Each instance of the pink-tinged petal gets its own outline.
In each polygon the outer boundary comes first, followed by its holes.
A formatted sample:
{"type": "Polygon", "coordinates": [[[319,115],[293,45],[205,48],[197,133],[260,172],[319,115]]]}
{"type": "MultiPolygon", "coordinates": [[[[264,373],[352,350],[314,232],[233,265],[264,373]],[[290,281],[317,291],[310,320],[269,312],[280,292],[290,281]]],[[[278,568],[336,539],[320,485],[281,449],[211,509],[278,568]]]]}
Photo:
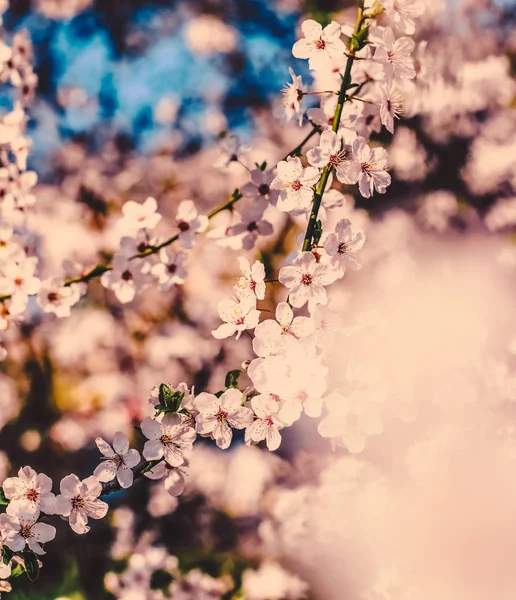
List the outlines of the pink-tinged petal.
{"type": "Polygon", "coordinates": [[[95,519],[101,519],[107,514],[108,510],[108,504],[100,500],[96,499],[94,500],[87,500],[84,505],[84,509],[88,517],[95,519]]]}
{"type": "Polygon", "coordinates": [[[139,464],[141,458],[139,452],[135,449],[130,449],[124,454],[123,458],[124,462],[127,467],[132,468],[139,464]]]}
{"type": "Polygon", "coordinates": [[[251,423],[253,419],[253,414],[251,410],[245,407],[240,407],[228,414],[227,420],[232,427],[238,429],[243,429],[251,423]]]}
{"type": "Polygon", "coordinates": [[[41,511],[49,515],[55,514],[55,510],[56,496],[52,493],[47,493],[41,497],[40,507],[41,511]]]}
{"type": "Polygon", "coordinates": [[[70,474],[62,479],[60,483],[60,490],[62,495],[68,498],[70,498],[76,495],[77,489],[81,482],[78,477],[74,474],[70,474]]]}
{"type": "Polygon", "coordinates": [[[55,527],[45,523],[37,523],[30,529],[35,538],[37,542],[42,543],[46,543],[54,539],[56,534],[56,529],[55,527]]]}
{"type": "Polygon", "coordinates": [[[218,421],[217,417],[213,414],[206,415],[201,413],[196,418],[196,430],[200,435],[204,435],[211,434],[216,426],[218,421]]]}
{"type": "Polygon", "coordinates": [[[215,427],[213,432],[213,436],[215,440],[218,447],[222,449],[226,449],[230,446],[232,439],[232,431],[228,424],[224,422],[219,421],[215,427]]]}
{"type": "Polygon", "coordinates": [[[298,282],[300,275],[299,268],[295,266],[287,266],[281,268],[279,274],[279,281],[288,288],[292,286],[293,284],[298,282]]]}
{"type": "Polygon", "coordinates": [[[305,317],[296,317],[293,321],[291,326],[291,330],[294,335],[299,338],[303,338],[308,336],[312,334],[315,330],[315,325],[312,319],[305,317]]]}
{"type": "Polygon", "coordinates": [[[211,333],[215,339],[224,339],[230,337],[235,334],[237,330],[236,326],[230,323],[225,323],[221,325],[215,330],[212,330],[211,333]]]}
{"type": "Polygon", "coordinates": [[[18,477],[11,477],[6,479],[5,479],[2,485],[3,490],[5,495],[8,500],[14,497],[20,489],[24,489],[18,477]]]}
{"type": "Polygon", "coordinates": [[[161,435],[161,424],[152,418],[148,417],[141,422],[141,429],[146,438],[150,440],[158,440],[161,435]]]}
{"type": "Polygon", "coordinates": [[[37,475],[35,471],[29,466],[25,466],[25,467],[19,469],[18,473],[18,477],[24,481],[26,482],[30,482],[34,479],[35,479],[37,475]]]}
{"type": "Polygon", "coordinates": [[[170,466],[175,467],[179,466],[184,463],[184,459],[181,450],[173,444],[167,444],[164,449],[164,456],[166,461],[170,466]]]}
{"type": "Polygon", "coordinates": [[[162,461],[156,465],[150,470],[144,473],[144,476],[152,480],[157,480],[161,479],[168,473],[168,469],[166,463],[162,461]]]}
{"type": "Polygon", "coordinates": [[[142,206],[145,208],[145,212],[146,214],[150,214],[156,212],[157,208],[157,201],[152,197],[148,197],[145,201],[142,206]]]}
{"type": "Polygon", "coordinates": [[[24,549],[26,544],[26,540],[21,535],[17,535],[11,539],[8,539],[3,543],[7,546],[14,552],[18,552],[24,549]]]}
{"type": "Polygon", "coordinates": [[[129,449],[129,441],[126,435],[121,432],[117,432],[114,437],[113,442],[113,447],[115,452],[121,456],[125,455],[129,449]]]}
{"type": "Polygon", "coordinates": [[[203,392],[194,398],[193,404],[196,410],[205,413],[209,413],[216,414],[220,405],[220,401],[215,395],[203,392]]]}
{"type": "Polygon", "coordinates": [[[104,461],[94,469],[93,475],[101,482],[108,482],[112,481],[115,477],[117,472],[117,465],[111,460],[104,461]]]}
{"type": "Polygon", "coordinates": [[[96,438],[95,442],[100,452],[105,456],[109,458],[113,458],[115,455],[115,453],[112,447],[102,438],[98,437],[99,438],[96,438]]]}
{"type": "Polygon", "coordinates": [[[232,388],[227,390],[221,395],[220,399],[220,407],[225,411],[230,412],[235,411],[241,407],[242,403],[243,395],[241,391],[237,389],[232,388]]]}
{"type": "Polygon", "coordinates": [[[56,498],[54,506],[55,514],[61,515],[65,517],[69,516],[72,510],[72,506],[69,498],[59,494],[56,498]]]}
{"type": "Polygon", "coordinates": [[[69,523],[71,528],[75,533],[80,534],[84,534],[88,532],[90,528],[87,524],[88,518],[85,512],[81,510],[74,509],[70,514],[69,519],[69,523]]]}
{"type": "Polygon", "coordinates": [[[45,474],[42,473],[37,475],[36,480],[40,490],[40,493],[43,494],[50,493],[52,489],[53,484],[52,479],[45,474]]]}
{"type": "Polygon", "coordinates": [[[36,554],[38,555],[42,555],[46,554],[46,553],[38,542],[33,538],[28,538],[27,540],[27,544],[30,549],[36,554]]]}
{"type": "Polygon", "coordinates": [[[87,494],[90,498],[93,497],[98,497],[102,492],[102,486],[98,479],[95,476],[91,476],[85,479],[81,482],[87,487],[87,494]]]}
{"type": "Polygon", "coordinates": [[[131,487],[133,483],[134,477],[133,471],[125,465],[121,464],[116,474],[117,480],[121,487],[125,489],[131,487]]]}
{"type": "Polygon", "coordinates": [[[359,427],[355,425],[350,425],[348,424],[342,434],[342,438],[347,448],[350,452],[354,454],[362,452],[365,448],[367,437],[366,433],[359,427]]]}
{"type": "Polygon", "coordinates": [[[342,27],[337,22],[333,21],[327,25],[323,30],[325,37],[330,38],[336,37],[336,38],[340,37],[342,31],[342,27]]]}
{"type": "Polygon", "coordinates": [[[185,478],[182,472],[174,469],[169,472],[164,481],[164,486],[168,493],[173,496],[178,496],[182,494],[185,488],[185,478]]]}
{"type": "Polygon", "coordinates": [[[150,440],[145,443],[143,450],[143,457],[147,460],[158,460],[162,458],[164,453],[163,444],[158,440],[150,440]]]}
{"type": "Polygon", "coordinates": [[[321,24],[316,21],[311,19],[306,19],[301,25],[301,29],[305,37],[309,39],[316,39],[320,37],[323,31],[321,24]]]}
{"type": "Polygon", "coordinates": [[[281,443],[281,435],[276,427],[269,427],[266,437],[266,444],[269,451],[274,451],[278,449],[281,443]]]}

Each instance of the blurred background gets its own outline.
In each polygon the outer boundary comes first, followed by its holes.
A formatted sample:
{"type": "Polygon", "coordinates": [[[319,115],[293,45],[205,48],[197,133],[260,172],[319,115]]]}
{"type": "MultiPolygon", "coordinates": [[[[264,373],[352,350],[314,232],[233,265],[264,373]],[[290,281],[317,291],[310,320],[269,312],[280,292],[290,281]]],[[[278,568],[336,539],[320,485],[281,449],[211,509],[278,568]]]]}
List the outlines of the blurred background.
{"type": "MultiPolygon", "coordinates": [[[[2,25],[8,37],[25,30],[32,41],[38,85],[29,111],[30,167],[38,173],[37,212],[28,219],[44,276],[59,272],[64,258],[89,266],[113,254],[113,226],[125,201],[157,197],[163,216],[171,222],[179,201],[190,197],[207,212],[248,179],[246,171],[234,163],[225,171],[213,169],[220,137],[229,130],[249,146],[248,165],[266,160],[271,167],[302,140],[310,125],[283,124],[279,99],[291,65],[310,84],[306,63],[291,56],[302,19],[352,21],[355,3],[342,0],[162,0],[10,0],[2,25]]],[[[396,324],[412,313],[410,300],[395,310],[401,291],[435,316],[440,333],[419,355],[429,370],[417,380],[424,388],[433,365],[445,354],[449,331],[464,333],[466,342],[449,350],[447,366],[465,354],[479,381],[463,373],[444,391],[436,386],[434,396],[454,404],[454,423],[461,421],[466,380],[480,393],[515,405],[514,344],[511,326],[516,260],[516,3],[506,0],[429,0],[417,31],[417,60],[418,80],[393,137],[386,130],[372,138],[387,148],[394,181],[385,195],[366,200],[344,188],[350,218],[365,228],[372,245],[361,272],[348,278],[336,305],[349,308],[347,325],[351,326],[359,308],[349,303],[349,293],[377,300],[396,324]],[[427,281],[437,281],[454,296],[427,306],[427,281]],[[473,351],[491,325],[496,332],[490,360],[473,351]],[[452,261],[437,275],[425,261],[435,256],[452,261]],[[469,319],[463,308],[477,302],[480,309],[469,319]],[[425,286],[411,285],[424,272],[425,286]],[[496,306],[496,318],[485,308],[496,306]]],[[[9,599],[141,599],[208,600],[244,598],[239,587],[246,570],[256,569],[275,546],[278,560],[311,585],[289,583],[298,593],[266,591],[247,600],[344,599],[380,600],[397,597],[381,591],[357,592],[350,578],[330,585],[323,569],[310,570],[305,559],[315,548],[332,549],[327,537],[319,547],[311,537],[309,505],[323,506],[334,489],[317,488],[324,465],[326,481],[354,481],[347,489],[367,505],[370,489],[354,489],[371,465],[341,461],[336,467],[326,455],[327,443],[315,437],[316,423],[304,421],[285,434],[278,456],[240,445],[223,457],[201,441],[188,493],[178,502],[145,481],[109,498],[115,516],[94,524],[88,536],[80,537],[62,527],[49,549],[37,587],[20,577],[9,599]],[[184,573],[197,568],[222,583],[202,591],[185,583],[160,596],[172,583],[170,556],[176,556],[184,573]],[[309,532],[305,555],[296,557],[294,533],[309,532]],[[253,489],[238,484],[251,465],[257,475],[253,489]],[[289,513],[289,526],[276,524],[289,513]],[[223,587],[228,575],[236,584],[223,587]]],[[[194,384],[197,390],[220,390],[226,372],[252,355],[249,340],[219,344],[209,333],[218,322],[215,306],[233,284],[237,254],[206,241],[197,248],[187,284],[166,294],[144,293],[137,302],[122,306],[96,282],[68,320],[47,320],[35,311],[32,319],[8,334],[11,347],[0,378],[0,480],[27,464],[57,480],[72,471],[85,478],[97,464],[96,436],[111,439],[118,429],[134,436],[132,424],[147,415],[149,390],[163,381],[194,384]]],[[[259,243],[260,257],[272,275],[295,245],[300,223],[282,217],[275,224],[275,234],[259,243]]],[[[363,356],[375,345],[383,348],[379,363],[400,337],[413,348],[415,341],[400,334],[396,326],[383,341],[363,337],[363,356]]],[[[399,515],[394,507],[380,518],[376,509],[356,517],[376,524],[372,536],[399,515]]],[[[380,446],[373,453],[374,470],[382,461],[380,446]]],[[[332,558],[350,556],[336,544],[332,558]]],[[[12,99],[6,91],[0,106],[9,107],[12,99]]],[[[223,214],[213,229],[228,227],[223,214]]],[[[422,325],[419,314],[411,324],[412,332],[422,325]]],[[[271,309],[278,299],[274,292],[267,299],[271,309]]],[[[288,577],[272,573],[271,582],[288,577]]],[[[378,487],[385,483],[375,471],[378,487]]]]}

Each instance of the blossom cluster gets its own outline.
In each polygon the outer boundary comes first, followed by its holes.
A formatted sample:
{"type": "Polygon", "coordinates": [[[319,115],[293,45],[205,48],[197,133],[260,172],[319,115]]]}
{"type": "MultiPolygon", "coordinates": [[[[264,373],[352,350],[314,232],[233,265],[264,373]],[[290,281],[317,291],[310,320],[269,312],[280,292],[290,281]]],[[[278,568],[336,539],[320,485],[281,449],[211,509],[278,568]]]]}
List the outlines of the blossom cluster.
{"type": "MultiPolygon", "coordinates": [[[[385,191],[391,183],[386,150],[369,139],[383,127],[391,133],[402,112],[403,86],[416,75],[412,56],[414,21],[423,12],[422,0],[387,0],[366,8],[360,0],[355,26],[333,22],[325,27],[310,19],[301,25],[303,37],[292,47],[295,58],[306,59],[316,81],[326,79],[334,89],[324,92],[310,91],[292,70],[292,83],[284,87],[283,100],[286,118],[313,124],[310,139],[318,136],[316,144],[303,155],[304,143],[269,170],[265,161],[251,169],[245,164],[245,150],[231,134],[223,140],[217,167],[224,169],[237,162],[249,172],[249,182],[237,189],[227,202],[207,215],[200,214],[192,200],[180,201],[175,218],[175,234],[162,242],[156,229],[163,224],[157,201],[151,196],[143,203],[125,202],[117,226],[120,242],[110,262],[88,269],[76,264],[63,265],[66,277],[41,279],[36,276],[36,260],[23,254],[15,239],[16,252],[7,255],[0,282],[6,322],[25,311],[29,296],[36,293],[41,310],[66,318],[88,288],[84,284],[95,278],[123,304],[134,300],[138,292],[153,284],[166,291],[187,281],[187,259],[199,233],[207,231],[211,217],[228,210],[232,221],[220,231],[212,229],[206,234],[222,247],[251,251],[262,236],[273,233],[273,221],[284,212],[303,223],[302,245],[277,272],[277,279],[268,280],[265,263],[239,256],[240,276],[234,287],[234,296],[217,304],[222,324],[211,332],[214,338],[223,339],[246,332],[252,337],[254,357],[226,375],[225,388],[215,394],[197,391],[185,383],[158,386],[150,395],[149,414],[138,426],[146,441],[141,451],[131,448],[127,435],[117,431],[112,446],[100,437],[95,441],[103,457],[92,476],[82,480],[73,473],[60,480],[60,495],[53,495],[51,479],[24,466],[16,477],[4,480],[3,489],[7,511],[0,527],[6,575],[14,562],[23,562],[28,575],[32,574],[44,544],[55,537],[55,528],[39,521],[40,514],[65,518],[79,535],[89,531],[88,520],[104,518],[108,507],[100,496],[131,485],[139,476],[162,481],[166,491],[174,497],[183,493],[195,443],[198,437],[212,439],[219,448],[227,450],[240,430],[247,446],[263,443],[272,452],[281,445],[281,430],[297,421],[304,412],[311,417],[321,417],[324,406],[328,413],[319,424],[319,434],[357,454],[365,448],[367,436],[380,433],[383,427],[367,398],[357,391],[345,398],[329,384],[328,340],[342,328],[331,306],[330,285],[343,278],[348,268],[358,270],[366,235],[341,213],[346,197],[331,185],[355,186],[364,199],[385,191]],[[263,320],[259,304],[273,285],[285,296],[277,305],[273,318],[263,320]],[[305,110],[303,99],[307,94],[322,95],[320,107],[305,110]],[[239,379],[248,377],[249,383],[242,391],[239,379]],[[378,23],[379,16],[387,18],[384,26],[378,23]]],[[[18,138],[8,142],[19,171],[27,166],[18,138]]]]}

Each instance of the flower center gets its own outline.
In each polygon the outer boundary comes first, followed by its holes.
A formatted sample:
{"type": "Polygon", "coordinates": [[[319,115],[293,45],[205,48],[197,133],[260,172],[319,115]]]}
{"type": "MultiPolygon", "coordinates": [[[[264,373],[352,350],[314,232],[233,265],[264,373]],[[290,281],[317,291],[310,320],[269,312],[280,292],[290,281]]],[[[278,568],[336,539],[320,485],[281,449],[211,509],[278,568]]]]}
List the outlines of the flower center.
{"type": "Polygon", "coordinates": [[[32,502],[36,502],[38,500],[39,496],[39,491],[33,488],[26,490],[25,497],[26,499],[32,502]]]}
{"type": "Polygon", "coordinates": [[[79,509],[83,507],[85,503],[84,499],[80,496],[77,496],[71,499],[71,501],[72,509],[76,509],[75,510],[79,509]]]}
{"type": "Polygon", "coordinates": [[[264,196],[268,194],[269,192],[269,186],[266,184],[261,184],[258,189],[259,194],[264,196]]]}
{"type": "Polygon", "coordinates": [[[271,415],[267,415],[264,420],[269,427],[274,425],[274,423],[273,419],[271,415]]]}
{"type": "Polygon", "coordinates": [[[227,412],[221,409],[219,409],[216,415],[217,420],[223,423],[226,422],[227,418],[227,412]]]}
{"type": "Polygon", "coordinates": [[[127,270],[123,272],[121,276],[122,280],[127,281],[133,280],[132,279],[132,273],[128,270],[127,270]]]}
{"type": "Polygon", "coordinates": [[[317,50],[324,50],[326,46],[326,44],[324,40],[323,39],[319,39],[315,41],[315,46],[317,50]]]}
{"type": "Polygon", "coordinates": [[[20,535],[24,538],[28,538],[32,537],[31,526],[32,525],[27,524],[23,524],[20,529],[20,535]]]}
{"type": "Polygon", "coordinates": [[[173,274],[175,273],[177,269],[177,265],[173,264],[171,264],[167,266],[167,269],[168,273],[173,274]]]}
{"type": "Polygon", "coordinates": [[[160,437],[160,442],[164,445],[170,444],[173,443],[173,438],[172,436],[168,434],[165,434],[160,437]]]}
{"type": "Polygon", "coordinates": [[[181,232],[185,232],[189,230],[190,228],[190,224],[184,221],[182,221],[178,223],[178,227],[181,232]]]}
{"type": "Polygon", "coordinates": [[[341,242],[338,247],[338,253],[341,254],[345,254],[347,251],[347,246],[345,242],[341,242]]]}
{"type": "Polygon", "coordinates": [[[301,282],[302,284],[307,286],[312,284],[313,280],[313,279],[312,275],[307,273],[308,274],[303,274],[301,277],[301,282]]]}
{"type": "Polygon", "coordinates": [[[256,231],[258,228],[257,223],[254,221],[253,221],[249,223],[247,227],[247,230],[251,232],[254,231],[256,231]]]}
{"type": "Polygon", "coordinates": [[[300,180],[298,179],[297,179],[292,182],[291,186],[294,191],[298,191],[302,188],[302,184],[300,180]]]}
{"type": "Polygon", "coordinates": [[[56,292],[50,292],[47,296],[48,301],[52,303],[57,301],[59,298],[59,294],[56,292]]]}

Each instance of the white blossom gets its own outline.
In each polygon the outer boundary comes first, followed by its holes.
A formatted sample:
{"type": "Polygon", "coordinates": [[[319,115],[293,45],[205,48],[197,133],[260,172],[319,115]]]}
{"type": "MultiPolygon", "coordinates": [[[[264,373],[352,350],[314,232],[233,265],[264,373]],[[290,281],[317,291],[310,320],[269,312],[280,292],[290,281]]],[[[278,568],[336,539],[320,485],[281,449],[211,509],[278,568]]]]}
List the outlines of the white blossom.
{"type": "Polygon", "coordinates": [[[27,466],[19,469],[17,477],[12,477],[5,479],[2,485],[3,490],[6,497],[10,502],[7,508],[7,513],[12,514],[13,512],[20,511],[26,514],[44,512],[48,514],[53,514],[55,501],[55,496],[52,492],[52,480],[46,475],[42,473],[37,474],[31,467],[27,466]]]}
{"type": "Polygon", "coordinates": [[[269,451],[273,451],[277,450],[281,443],[281,435],[279,432],[285,425],[278,414],[280,408],[277,402],[269,397],[260,395],[251,399],[251,406],[256,418],[246,429],[245,434],[245,444],[257,443],[262,440],[266,440],[266,444],[269,451]]]}
{"type": "Polygon", "coordinates": [[[132,469],[140,462],[140,455],[137,450],[129,448],[129,440],[123,433],[117,432],[114,437],[113,442],[113,447],[100,437],[95,440],[98,448],[105,458],[101,464],[97,466],[92,474],[101,482],[111,482],[115,477],[122,488],[127,488],[132,485],[134,476],[132,469]]]}
{"type": "Polygon", "coordinates": [[[412,35],[415,31],[415,26],[414,19],[422,15],[425,10],[425,4],[424,0],[380,0],[388,16],[391,20],[393,24],[399,31],[408,35],[412,35]]]}
{"type": "Polygon", "coordinates": [[[167,291],[174,285],[180,285],[184,283],[187,276],[187,272],[183,265],[186,261],[188,254],[183,251],[174,252],[171,248],[167,247],[160,250],[159,255],[159,262],[152,266],[150,272],[152,276],[156,277],[162,290],[167,291]]]}
{"type": "Polygon", "coordinates": [[[196,437],[195,430],[187,424],[182,423],[179,415],[175,414],[166,414],[160,422],[150,418],[146,418],[141,424],[141,428],[143,433],[148,440],[144,445],[143,456],[146,460],[158,460],[162,458],[172,467],[176,467],[184,463],[184,451],[190,449],[196,437]]]}
{"type": "Polygon", "coordinates": [[[199,215],[194,203],[192,200],[184,200],[179,204],[176,216],[176,222],[179,229],[179,243],[183,249],[189,249],[193,247],[195,239],[195,234],[205,231],[208,225],[208,218],[204,215],[199,215]]]}
{"type": "Polygon", "coordinates": [[[236,333],[238,339],[243,331],[249,329],[253,329],[258,325],[260,313],[256,308],[256,297],[252,294],[235,300],[231,299],[226,299],[219,302],[217,309],[220,317],[224,323],[210,333],[217,339],[221,339],[230,337],[236,333]]]}
{"type": "Polygon", "coordinates": [[[42,281],[37,297],[37,304],[47,313],[52,313],[61,318],[70,316],[71,312],[71,307],[79,301],[81,295],[79,286],[75,284],[65,286],[63,281],[59,278],[53,278],[42,281]]]}
{"type": "Polygon", "coordinates": [[[390,27],[386,27],[379,41],[379,45],[376,48],[373,59],[377,62],[383,65],[387,79],[392,81],[392,78],[413,79],[416,75],[416,73],[411,55],[415,47],[415,42],[410,38],[404,36],[396,40],[393,31],[390,27]]]}
{"type": "Polygon", "coordinates": [[[362,248],[365,242],[365,237],[362,232],[353,232],[351,222],[347,219],[342,219],[337,224],[335,228],[335,232],[328,235],[324,243],[324,247],[329,257],[335,257],[343,274],[348,265],[354,270],[360,269],[360,264],[356,259],[356,255],[362,248]]]}
{"type": "Polygon", "coordinates": [[[132,201],[126,202],[122,207],[123,217],[118,221],[117,226],[125,235],[134,235],[141,229],[154,229],[161,219],[161,215],[157,211],[157,203],[154,198],[150,197],[142,204],[132,201]]]}
{"type": "Polygon", "coordinates": [[[239,298],[244,298],[249,295],[254,296],[259,300],[263,300],[265,296],[266,286],[265,281],[265,266],[258,260],[251,266],[248,260],[243,257],[239,257],[238,260],[242,276],[235,287],[237,294],[239,298]]]}
{"type": "Polygon", "coordinates": [[[320,178],[320,173],[318,169],[311,167],[303,168],[301,161],[298,157],[290,157],[285,161],[280,161],[277,166],[277,175],[271,184],[271,188],[279,190],[280,194],[278,199],[277,206],[279,210],[287,212],[294,210],[309,211],[313,195],[313,187],[320,178]]]}
{"type": "Polygon", "coordinates": [[[36,522],[39,516],[39,512],[35,513],[26,513],[17,511],[6,515],[0,524],[5,536],[4,544],[15,552],[20,552],[27,546],[35,553],[39,555],[46,554],[41,545],[54,539],[56,534],[56,528],[49,524],[36,522]]]}
{"type": "Polygon", "coordinates": [[[371,149],[363,137],[358,137],[353,144],[353,153],[361,168],[361,172],[359,176],[359,188],[360,192],[365,198],[369,198],[375,189],[381,194],[385,193],[386,189],[391,184],[391,178],[388,172],[387,153],[384,148],[378,147],[371,149]]]}
{"type": "Polygon", "coordinates": [[[343,142],[335,132],[331,130],[327,130],[321,134],[320,141],[318,146],[308,151],[307,156],[308,162],[315,167],[322,168],[328,165],[335,173],[338,180],[343,183],[348,184],[356,184],[360,174],[360,165],[353,154],[351,146],[343,142]]]}
{"type": "Polygon", "coordinates": [[[303,118],[303,112],[301,108],[300,102],[303,97],[303,83],[301,75],[296,75],[292,68],[289,68],[289,72],[292,78],[292,83],[288,83],[282,88],[283,104],[287,123],[295,116],[298,118],[299,124],[301,126],[303,118]]]}
{"type": "Polygon", "coordinates": [[[91,476],[81,481],[75,474],[70,474],[61,480],[60,485],[61,494],[56,497],[56,513],[68,518],[70,526],[75,533],[82,534],[87,533],[91,528],[87,525],[88,518],[99,519],[103,518],[106,514],[108,510],[108,505],[99,499],[102,489],[101,483],[95,477],[91,476]]]}
{"type": "Polygon", "coordinates": [[[305,37],[297,41],[293,47],[292,52],[295,57],[309,60],[309,69],[316,70],[322,68],[333,58],[343,54],[346,50],[346,46],[340,38],[341,34],[341,28],[339,24],[333,21],[323,29],[321,25],[315,21],[309,19],[302,23],[301,28],[305,37]]]}

